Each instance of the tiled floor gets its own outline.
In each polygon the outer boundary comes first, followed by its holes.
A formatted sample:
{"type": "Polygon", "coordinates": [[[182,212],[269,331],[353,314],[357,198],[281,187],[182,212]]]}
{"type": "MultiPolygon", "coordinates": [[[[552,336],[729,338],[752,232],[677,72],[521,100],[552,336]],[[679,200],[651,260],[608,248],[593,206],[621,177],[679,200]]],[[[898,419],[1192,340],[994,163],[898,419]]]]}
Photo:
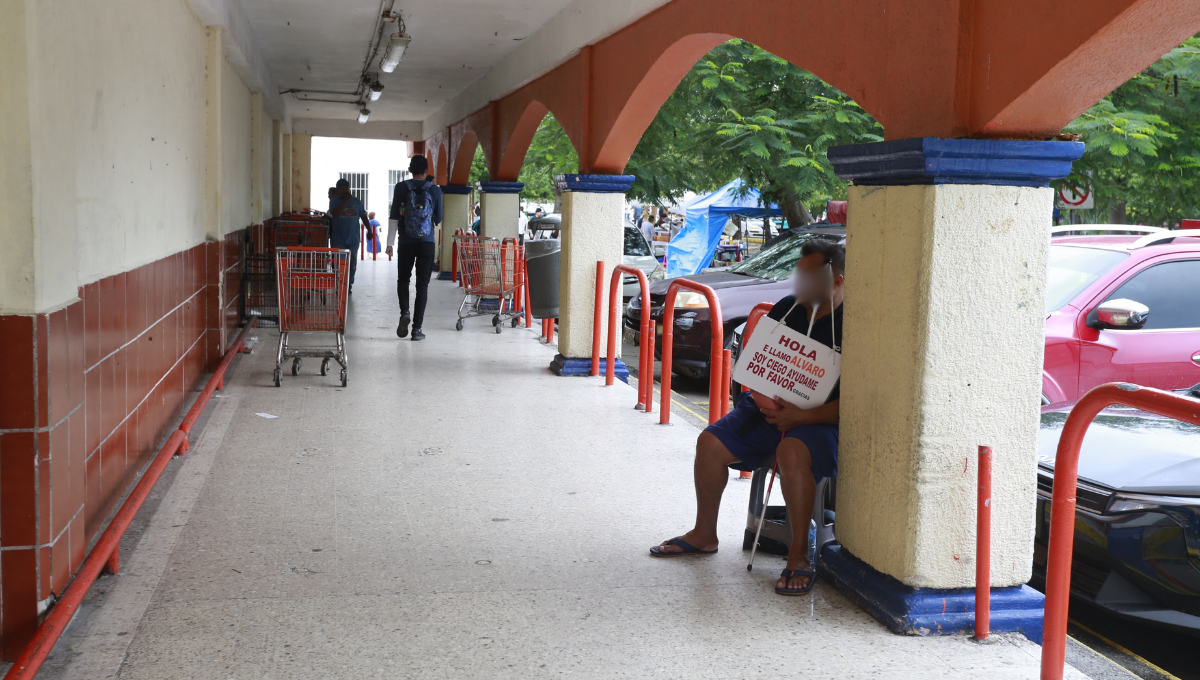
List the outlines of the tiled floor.
{"type": "Polygon", "coordinates": [[[350,311],[351,382],[345,390],[310,361],[278,390],[270,383],[276,333],[260,329],[258,350],[243,357],[198,446],[180,468],[121,576],[109,581],[57,650],[46,678],[543,678],[573,676],[591,678],[1037,678],[1038,646],[1001,635],[983,646],[959,637],[896,637],[821,581],[809,597],[781,598],[770,590],[783,561],[763,554],[748,574],[740,543],[748,484],[730,481],[722,523],[723,549],[714,557],[661,561],[648,557],[647,548],[688,528],[692,513],[691,449],[698,430],[683,422],[668,427],[633,409],[635,393],[624,384],[605,389],[602,380],[554,377],[546,368],[555,352],[522,328],[494,334],[487,318],[469,319],[463,332],[453,331],[457,287],[435,280],[423,344],[395,338],[394,264],[363,262],[350,311]]]}

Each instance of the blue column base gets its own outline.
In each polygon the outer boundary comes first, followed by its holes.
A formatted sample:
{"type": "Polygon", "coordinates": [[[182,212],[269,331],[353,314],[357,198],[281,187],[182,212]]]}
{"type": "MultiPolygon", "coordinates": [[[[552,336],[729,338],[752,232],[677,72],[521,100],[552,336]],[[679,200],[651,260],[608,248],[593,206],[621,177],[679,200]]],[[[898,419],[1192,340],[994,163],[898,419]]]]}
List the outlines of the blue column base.
{"type": "MultiPolygon", "coordinates": [[[[591,369],[591,358],[568,358],[558,353],[550,364],[550,370],[555,374],[561,376],[589,376],[591,369]]],[[[614,369],[615,377],[628,384],[629,371],[622,360],[617,359],[614,369]]],[[[600,376],[604,376],[606,372],[606,359],[601,357],[599,365],[600,376]]]]}
{"type": "Polygon", "coordinates": [[[451,280],[453,274],[449,271],[438,272],[437,279],[440,280],[451,280]]]}
{"type": "MultiPolygon", "coordinates": [[[[971,633],[974,629],[974,589],[940,589],[914,588],[878,571],[852,555],[840,545],[831,543],[825,546],[818,561],[818,574],[832,583],[837,590],[864,609],[895,633],[907,635],[949,635],[971,633]]],[[[990,632],[1019,632],[1041,645],[1044,610],[1044,595],[1026,585],[991,589],[990,632]]]]}

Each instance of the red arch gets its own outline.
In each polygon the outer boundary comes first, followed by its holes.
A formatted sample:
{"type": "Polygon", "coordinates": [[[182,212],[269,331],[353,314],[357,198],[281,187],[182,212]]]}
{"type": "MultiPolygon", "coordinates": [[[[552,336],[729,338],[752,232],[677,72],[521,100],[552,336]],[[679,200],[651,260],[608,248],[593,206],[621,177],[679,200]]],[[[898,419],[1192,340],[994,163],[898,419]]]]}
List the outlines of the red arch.
{"type": "Polygon", "coordinates": [[[464,185],[469,182],[470,173],[476,150],[479,146],[478,138],[474,130],[466,130],[457,144],[449,172],[450,177],[449,184],[464,185]]]}
{"type": "Polygon", "coordinates": [[[538,127],[549,110],[541,101],[533,100],[525,108],[507,139],[502,158],[497,165],[495,177],[501,181],[515,181],[521,170],[526,154],[538,127]]]}
{"type": "Polygon", "coordinates": [[[686,36],[674,43],[663,52],[633,90],[596,155],[593,164],[593,172],[607,174],[621,174],[643,134],[655,117],[663,104],[698,60],[715,47],[733,37],[725,34],[705,33],[686,36]]]}
{"type": "Polygon", "coordinates": [[[444,142],[438,146],[437,160],[435,164],[435,182],[440,185],[446,185],[448,153],[444,142]]]}

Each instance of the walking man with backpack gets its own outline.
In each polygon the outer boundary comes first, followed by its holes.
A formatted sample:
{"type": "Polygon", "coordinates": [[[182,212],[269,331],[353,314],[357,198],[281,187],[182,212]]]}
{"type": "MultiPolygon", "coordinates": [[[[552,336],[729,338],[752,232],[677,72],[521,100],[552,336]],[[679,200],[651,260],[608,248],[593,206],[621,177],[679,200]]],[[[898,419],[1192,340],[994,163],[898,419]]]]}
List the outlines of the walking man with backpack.
{"type": "Polygon", "coordinates": [[[419,341],[425,338],[422,328],[423,318],[427,302],[427,295],[435,254],[435,226],[442,221],[442,192],[427,175],[429,162],[422,154],[411,157],[409,168],[412,179],[396,184],[391,209],[386,251],[389,257],[393,254],[393,243],[398,234],[398,273],[397,290],[401,315],[396,332],[399,338],[408,337],[411,323],[411,340],[419,341]],[[409,285],[414,264],[416,268],[416,293],[413,314],[409,314],[409,285]]]}

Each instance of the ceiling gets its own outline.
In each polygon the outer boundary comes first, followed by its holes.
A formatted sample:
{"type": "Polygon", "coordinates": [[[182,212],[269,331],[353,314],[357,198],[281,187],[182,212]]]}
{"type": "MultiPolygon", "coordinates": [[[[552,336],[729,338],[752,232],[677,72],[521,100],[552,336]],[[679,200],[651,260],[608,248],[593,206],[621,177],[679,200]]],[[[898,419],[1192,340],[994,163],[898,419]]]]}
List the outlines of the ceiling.
{"type": "MultiPolygon", "coordinates": [[[[567,6],[571,0],[395,0],[394,10],[400,12],[412,41],[400,64],[392,74],[379,74],[385,88],[381,100],[369,104],[373,121],[403,120],[421,121],[433,114],[567,6]]],[[[269,68],[280,90],[299,89],[349,92],[355,90],[380,14],[393,0],[243,0],[244,9],[269,68]]],[[[283,96],[294,117],[354,119],[358,110],[351,104],[297,101],[291,94],[283,96]]],[[[393,32],[395,24],[389,24],[384,36],[393,32]]]]}

